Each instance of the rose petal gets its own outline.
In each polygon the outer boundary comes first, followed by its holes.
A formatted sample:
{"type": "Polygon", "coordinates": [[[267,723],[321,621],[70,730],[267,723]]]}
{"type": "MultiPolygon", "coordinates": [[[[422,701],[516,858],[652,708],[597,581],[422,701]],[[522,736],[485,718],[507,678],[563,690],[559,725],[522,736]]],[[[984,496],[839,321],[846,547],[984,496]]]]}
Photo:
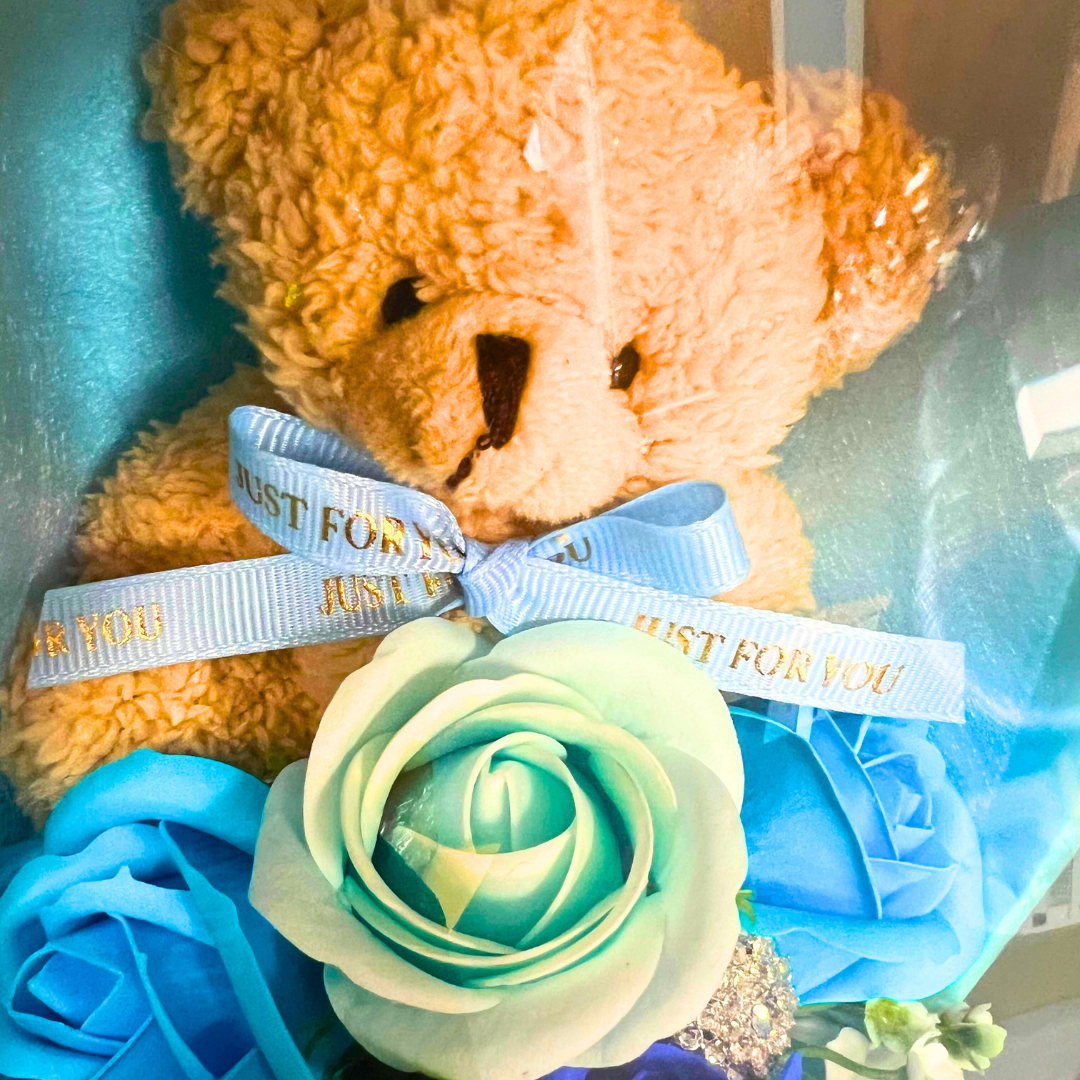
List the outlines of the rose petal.
{"type": "Polygon", "coordinates": [[[447,847],[469,850],[511,851],[534,847],[565,831],[573,819],[573,800],[563,784],[544,769],[533,768],[516,753],[516,747],[536,745],[564,759],[566,750],[555,740],[524,730],[486,743],[440,756],[425,767],[404,772],[393,785],[383,816],[383,829],[389,817],[447,847]]]}
{"type": "Polygon", "coordinates": [[[498,1005],[482,1013],[455,1015],[410,1008],[380,998],[353,983],[333,966],[326,969],[326,987],[335,1010],[344,1024],[370,1053],[390,1066],[405,1071],[420,1071],[449,1080],[534,1080],[579,1054],[595,1041],[597,1031],[610,1030],[632,1008],[652,979],[664,940],[664,917],[659,907],[646,902],[638,905],[619,933],[601,951],[556,976],[507,991],[498,1005]]]}
{"type": "Polygon", "coordinates": [[[233,901],[219,892],[188,861],[164,824],[160,828],[170,845],[203,925],[207,930],[229,979],[238,1004],[259,1048],[276,1076],[303,1076],[308,1067],[283,1020],[251,945],[244,933],[233,901]]]}
{"type": "Polygon", "coordinates": [[[708,677],[674,648],[631,628],[604,623],[576,621],[551,624],[515,634],[500,641],[486,656],[465,664],[460,677],[469,679],[505,677],[513,672],[534,672],[572,688],[592,702],[607,722],[618,725],[644,741],[659,740],[700,760],[719,777],[737,805],[741,806],[743,787],[741,755],[726,704],[708,677]]]}
{"type": "Polygon", "coordinates": [[[381,643],[371,662],[349,676],[341,685],[324,714],[311,749],[304,801],[304,832],[314,860],[334,889],[342,884],[344,844],[340,828],[339,789],[354,750],[366,740],[392,733],[450,684],[460,664],[484,654],[491,646],[466,627],[440,618],[422,619],[398,629],[381,643]]]}
{"type": "Polygon", "coordinates": [[[336,894],[308,850],[304,839],[303,808],[307,762],[301,761],[286,767],[272,786],[257,847],[250,896],[251,902],[285,937],[312,958],[339,967],[346,976],[384,998],[410,1006],[456,1014],[490,1009],[501,1000],[501,993],[456,987],[424,973],[385,945],[339,902],[336,894]]]}
{"type": "Polygon", "coordinates": [[[267,789],[260,780],[229,765],[207,759],[177,755],[165,755],[142,748],[119,761],[108,763],[87,776],[62,799],[47,820],[44,833],[45,852],[63,855],[79,852],[98,835],[115,826],[142,821],[169,821],[186,825],[218,838],[250,854],[254,849],[267,789]]]}
{"type": "Polygon", "coordinates": [[[632,863],[625,882],[615,895],[615,902],[601,923],[566,948],[526,967],[517,969],[506,974],[472,980],[471,986],[505,986],[518,985],[554,974],[577,962],[618,935],[617,931],[631,915],[643,897],[654,861],[654,829],[649,805],[635,777],[616,763],[611,762],[606,779],[605,790],[619,814],[633,850],[632,863]]]}
{"type": "Polygon", "coordinates": [[[655,1040],[680,1029],[702,1010],[719,983],[732,956],[740,928],[735,896],[745,877],[748,860],[737,807],[715,774],[696,759],[676,749],[654,745],[653,750],[671,778],[679,799],[679,832],[672,857],[656,884],[660,889],[644,902],[657,905],[665,916],[665,945],[652,980],[631,1011],[592,1048],[568,1061],[575,1066],[601,1067],[623,1063],[639,1055],[655,1040]]]}
{"type": "Polygon", "coordinates": [[[444,973],[448,979],[475,972],[483,974],[513,970],[542,958],[562,952],[598,924],[613,908],[619,894],[607,897],[587,913],[571,929],[539,946],[519,951],[508,949],[500,955],[473,953],[440,947],[418,936],[392,918],[351,879],[347,878],[342,891],[358,915],[383,938],[399,945],[423,968],[444,973]]]}
{"type": "MultiPolygon", "coordinates": [[[[151,1016],[122,1051],[98,1072],[92,1074],[94,1080],[143,1080],[150,1075],[156,1080],[190,1080],[190,1075],[177,1063],[161,1030],[151,1016]]],[[[233,1080],[231,1074],[222,1080],[233,1080]]],[[[54,1076],[51,1072],[43,1075],[54,1076]]]]}

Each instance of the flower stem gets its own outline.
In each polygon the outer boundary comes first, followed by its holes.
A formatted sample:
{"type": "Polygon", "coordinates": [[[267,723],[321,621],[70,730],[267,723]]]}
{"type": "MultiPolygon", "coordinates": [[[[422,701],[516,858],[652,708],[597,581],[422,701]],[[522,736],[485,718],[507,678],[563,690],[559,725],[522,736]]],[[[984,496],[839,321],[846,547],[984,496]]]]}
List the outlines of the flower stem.
{"type": "Polygon", "coordinates": [[[858,1063],[828,1048],[804,1045],[793,1041],[792,1046],[805,1058],[816,1058],[830,1061],[871,1080],[903,1080],[906,1075],[906,1069],[881,1069],[858,1063]]]}

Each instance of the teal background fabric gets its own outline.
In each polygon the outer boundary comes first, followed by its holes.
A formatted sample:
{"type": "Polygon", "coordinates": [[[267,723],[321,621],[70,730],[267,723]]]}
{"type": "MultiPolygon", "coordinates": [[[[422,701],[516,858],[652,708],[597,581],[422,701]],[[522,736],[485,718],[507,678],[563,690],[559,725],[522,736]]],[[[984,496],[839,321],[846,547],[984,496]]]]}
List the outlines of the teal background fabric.
{"type": "MultiPolygon", "coordinates": [[[[0,536],[0,662],[6,667],[17,622],[26,608],[37,604],[48,586],[68,581],[70,543],[81,500],[151,419],[172,420],[253,351],[231,327],[236,314],[214,296],[216,277],[209,267],[210,232],[203,224],[184,214],[170,181],[163,146],[147,146],[138,132],[146,97],[138,59],[156,31],[159,3],[154,0],[47,0],[12,0],[0,6],[0,536]]],[[[0,777],[0,845],[25,835],[29,826],[11,807],[9,784],[0,777]]]]}
{"type": "Polygon", "coordinates": [[[251,357],[250,347],[230,328],[236,314],[214,296],[216,278],[209,265],[210,234],[203,224],[181,213],[179,197],[170,182],[163,146],[145,144],[138,129],[147,97],[138,59],[156,32],[158,0],[47,0],[11,0],[0,7],[0,353],[0,520],[4,537],[0,560],[0,660],[6,661],[17,620],[28,601],[38,601],[45,586],[63,581],[79,501],[151,419],[171,420],[229,372],[237,359],[251,357]]]}

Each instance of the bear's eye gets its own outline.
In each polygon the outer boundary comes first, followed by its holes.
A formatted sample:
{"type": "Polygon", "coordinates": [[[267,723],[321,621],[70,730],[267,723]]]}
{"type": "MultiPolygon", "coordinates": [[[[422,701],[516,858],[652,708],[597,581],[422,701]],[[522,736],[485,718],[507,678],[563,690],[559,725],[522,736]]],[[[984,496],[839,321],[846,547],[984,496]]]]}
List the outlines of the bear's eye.
{"type": "Polygon", "coordinates": [[[388,326],[413,317],[421,310],[425,303],[417,296],[416,285],[421,279],[417,277],[407,277],[394,282],[388,289],[383,298],[380,309],[383,321],[388,326]]]}
{"type": "Polygon", "coordinates": [[[632,344],[626,344],[611,361],[611,372],[610,389],[627,390],[631,385],[640,368],[641,359],[639,354],[632,344]]]}

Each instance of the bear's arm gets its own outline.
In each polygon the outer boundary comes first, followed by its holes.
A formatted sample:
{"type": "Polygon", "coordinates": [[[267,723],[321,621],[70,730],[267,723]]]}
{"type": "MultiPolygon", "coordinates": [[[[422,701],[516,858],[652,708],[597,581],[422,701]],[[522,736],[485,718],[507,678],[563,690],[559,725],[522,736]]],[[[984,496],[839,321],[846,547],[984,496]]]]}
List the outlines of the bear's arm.
{"type": "MultiPolygon", "coordinates": [[[[32,626],[26,626],[18,641],[10,671],[0,727],[0,765],[15,783],[20,805],[38,824],[67,789],[96,767],[141,747],[218,758],[268,779],[289,761],[306,754],[322,708],[345,673],[359,665],[374,646],[361,642],[180,664],[34,691],[26,690],[32,626]]],[[[282,405],[258,371],[245,366],[172,425],[157,425],[123,456],[101,494],[88,497],[76,545],[81,581],[102,580],[193,565],[272,555],[281,550],[252,526],[234,506],[228,492],[228,414],[241,404],[282,405]]]]}

